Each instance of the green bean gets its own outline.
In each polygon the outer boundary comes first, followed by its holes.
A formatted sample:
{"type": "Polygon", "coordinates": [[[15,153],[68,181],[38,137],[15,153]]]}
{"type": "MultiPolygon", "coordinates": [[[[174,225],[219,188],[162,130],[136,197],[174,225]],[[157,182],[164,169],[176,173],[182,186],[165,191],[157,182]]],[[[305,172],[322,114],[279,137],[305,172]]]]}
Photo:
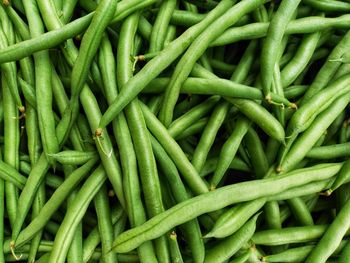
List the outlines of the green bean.
{"type": "Polygon", "coordinates": [[[14,25],[15,26],[15,30],[18,32],[22,39],[26,40],[30,38],[29,30],[27,25],[22,19],[18,13],[10,6],[7,7],[3,9],[6,11],[6,12],[11,21],[14,25]]]}
{"type": "Polygon", "coordinates": [[[209,119],[207,124],[203,131],[202,135],[193,154],[191,162],[197,171],[200,173],[206,161],[210,149],[214,142],[217,133],[220,127],[224,121],[226,117],[229,108],[229,104],[225,103],[222,103],[215,107],[212,114],[209,119]]]}
{"type": "Polygon", "coordinates": [[[219,238],[223,238],[229,236],[233,234],[243,226],[257,211],[261,209],[266,202],[266,198],[260,198],[255,201],[239,204],[233,207],[222,214],[215,223],[215,224],[212,230],[203,237],[207,238],[212,237],[219,238]]]}
{"type": "Polygon", "coordinates": [[[186,0],[186,2],[188,2],[198,7],[201,7],[206,9],[210,9],[215,7],[218,3],[216,1],[210,0],[206,1],[198,0],[186,0]]]}
{"type": "Polygon", "coordinates": [[[50,255],[50,262],[64,262],[70,243],[77,225],[80,222],[88,207],[90,202],[102,186],[107,178],[106,174],[102,166],[99,166],[90,176],[86,181],[82,187],[71,205],[68,209],[64,219],[56,235],[55,239],[50,255]]]}
{"type": "MultiPolygon", "coordinates": [[[[103,165],[106,170],[106,172],[120,203],[121,203],[124,208],[125,205],[124,194],[122,188],[122,183],[120,166],[118,161],[113,153],[112,145],[108,135],[105,131],[103,140],[99,141],[96,138],[96,145],[103,165]],[[112,149],[112,152],[106,154],[105,149],[112,149]]],[[[101,117],[101,113],[97,102],[95,97],[89,88],[85,86],[80,95],[82,105],[88,119],[91,131],[95,130],[101,117]]]]}
{"type": "Polygon", "coordinates": [[[69,21],[73,15],[74,9],[78,1],[79,0],[74,0],[72,1],[65,1],[65,2],[62,7],[62,12],[63,18],[62,18],[65,23],[69,21]]]}
{"type": "Polygon", "coordinates": [[[350,143],[344,143],[340,144],[336,144],[327,146],[322,146],[314,147],[307,153],[306,157],[316,159],[330,159],[343,157],[347,157],[349,154],[350,147],[350,143]]]}
{"type": "MultiPolygon", "coordinates": [[[[280,261],[287,262],[304,262],[308,255],[312,252],[315,247],[314,245],[306,245],[308,246],[303,246],[294,248],[290,248],[282,252],[277,254],[269,255],[265,256],[262,258],[263,262],[282,262],[280,261]]],[[[344,245],[344,241],[342,241],[342,244],[337,248],[339,249],[343,247],[344,245]]]]}
{"type": "Polygon", "coordinates": [[[146,64],[138,73],[125,84],[125,87],[113,104],[108,108],[100,122],[99,128],[103,128],[109,124],[112,119],[144,88],[150,81],[166,68],[179,56],[183,53],[190,44],[190,42],[194,39],[210,24],[218,17],[224,13],[233,3],[229,0],[220,1],[220,4],[208,14],[204,20],[185,31],[182,35],[172,42],[161,51],[159,55],[146,64]]]}
{"type": "Polygon", "coordinates": [[[26,182],[26,178],[22,175],[12,166],[2,161],[0,161],[0,176],[2,180],[10,182],[16,186],[17,188],[22,189],[26,182]]]}
{"type": "Polygon", "coordinates": [[[304,225],[306,226],[310,225],[314,225],[313,219],[311,213],[303,200],[299,198],[291,198],[293,199],[288,199],[287,202],[296,220],[300,225],[304,225]]]}
{"type": "MultiPolygon", "coordinates": [[[[8,48],[8,54],[4,54],[2,49],[1,53],[4,57],[0,55],[0,59],[1,63],[3,63],[2,59],[9,61],[17,60],[28,56],[38,51],[51,48],[65,41],[66,40],[78,35],[86,29],[90,23],[93,16],[94,12],[93,12],[83,17],[78,19],[64,26],[54,26],[53,27],[52,31],[48,32],[33,39],[28,40],[14,45],[8,48]]],[[[117,4],[117,11],[112,22],[116,22],[121,20],[136,10],[146,7],[154,3],[155,0],[133,0],[129,1],[123,1],[117,4]]]]}
{"type": "Polygon", "coordinates": [[[79,53],[72,69],[71,86],[71,103],[74,103],[78,98],[79,94],[83,87],[87,77],[90,66],[100,44],[102,37],[103,32],[113,17],[116,6],[117,1],[113,0],[105,0],[100,2],[92,19],[91,22],[84,35],[81,43],[79,53]]]}
{"type": "Polygon", "coordinates": [[[144,104],[140,102],[143,114],[148,128],[161,144],[168,154],[173,160],[179,170],[182,174],[187,183],[194,193],[199,194],[204,193],[209,191],[209,190],[206,184],[199,175],[195,168],[191,164],[179,146],[169,134],[166,129],[152,113],[148,109],[144,104]]]}
{"type": "Polygon", "coordinates": [[[294,143],[288,152],[283,159],[278,169],[281,171],[287,171],[289,170],[303,159],[307,153],[322,135],[323,133],[340,113],[344,110],[350,99],[349,94],[347,94],[342,97],[336,100],[329,108],[324,111],[317,117],[312,124],[294,143]]]}
{"type": "Polygon", "coordinates": [[[37,108],[36,98],[35,89],[25,81],[22,79],[18,77],[18,82],[21,87],[21,90],[25,99],[30,105],[32,107],[35,109],[37,108]]]}
{"type": "Polygon", "coordinates": [[[4,180],[2,179],[0,179],[0,261],[1,263],[5,262],[4,255],[4,240],[5,230],[4,232],[5,227],[4,223],[5,213],[5,191],[4,180]]]}
{"type": "MultiPolygon", "coordinates": [[[[9,63],[1,64],[1,68],[3,72],[3,77],[6,78],[10,92],[14,99],[19,111],[23,114],[25,112],[25,108],[22,104],[20,96],[18,86],[17,88],[16,69],[16,65],[13,62],[9,63]]],[[[2,14],[4,17],[3,23],[9,27],[4,28],[0,28],[0,48],[2,49],[6,47],[7,46],[12,44],[10,41],[10,36],[14,36],[14,34],[12,26],[8,20],[8,18],[6,14],[2,14]]]]}
{"type": "Polygon", "coordinates": [[[312,97],[327,86],[329,82],[341,65],[341,63],[335,61],[340,58],[347,52],[347,48],[350,40],[350,32],[346,33],[341,41],[337,44],[329,55],[327,60],[317,74],[312,83],[303,97],[303,102],[309,101],[312,97]]]}
{"type": "Polygon", "coordinates": [[[326,0],[328,1],[322,0],[317,1],[313,0],[304,0],[304,3],[317,10],[319,10],[329,12],[346,12],[350,11],[350,3],[345,3],[340,1],[332,0],[326,0]]]}
{"type": "MultiPolygon", "coordinates": [[[[86,238],[85,238],[83,246],[83,262],[88,262],[92,256],[96,248],[99,244],[101,241],[98,226],[95,226],[90,232],[86,238]]],[[[120,206],[119,205],[116,209],[112,209],[111,214],[111,220],[113,225],[118,223],[118,222],[123,220],[123,215],[125,219],[125,214],[120,206]]]]}
{"type": "MultiPolygon", "coordinates": [[[[115,135],[119,149],[122,169],[124,174],[123,183],[127,207],[126,207],[130,222],[132,226],[140,225],[146,221],[146,214],[141,199],[139,182],[135,152],[130,133],[124,113],[122,113],[117,116],[116,120],[112,122],[113,126],[113,131],[115,135]]],[[[107,100],[109,104],[116,98],[118,94],[116,77],[114,73],[116,69],[115,59],[112,53],[112,48],[110,43],[106,37],[103,37],[99,60],[105,89],[107,100]]],[[[140,260],[146,262],[156,262],[156,257],[151,242],[146,242],[137,250],[140,256],[140,260]]]]}
{"type": "Polygon", "coordinates": [[[336,179],[333,183],[331,187],[327,190],[326,194],[330,195],[333,191],[337,189],[341,186],[346,182],[349,180],[349,170],[350,162],[349,160],[345,162],[336,179]]]}
{"type": "Polygon", "coordinates": [[[205,116],[213,107],[219,100],[219,96],[211,96],[206,100],[188,111],[183,115],[172,122],[168,129],[169,134],[175,139],[179,137],[185,129],[186,129],[192,124],[196,121],[205,116]]]}
{"type": "Polygon", "coordinates": [[[308,87],[307,85],[293,85],[295,86],[290,86],[285,89],[284,90],[284,94],[287,99],[295,99],[295,98],[300,96],[304,94],[306,91],[308,87]]]}
{"type": "Polygon", "coordinates": [[[49,156],[53,158],[60,163],[66,165],[80,165],[85,163],[91,159],[97,157],[97,153],[93,151],[83,151],[65,150],[67,151],[62,151],[58,153],[49,156]]]}
{"type": "MultiPolygon", "coordinates": [[[[180,92],[183,93],[195,94],[208,95],[219,95],[227,97],[233,97],[251,99],[261,100],[263,97],[262,92],[258,89],[220,78],[215,79],[193,78],[191,77],[186,79],[181,88],[180,92]]],[[[162,92],[169,83],[169,78],[158,78],[151,81],[142,92],[147,93],[158,93],[162,92]]]]}
{"type": "Polygon", "coordinates": [[[292,18],[293,14],[300,2],[300,0],[295,0],[291,1],[282,1],[278,9],[270,22],[266,36],[266,38],[263,43],[261,54],[261,78],[263,91],[265,96],[269,95],[273,78],[273,74],[274,68],[278,58],[278,53],[276,51],[281,43],[287,25],[292,18]]]}
{"type": "MultiPolygon", "coordinates": [[[[2,73],[2,80],[1,78],[4,110],[4,148],[3,159],[6,164],[11,167],[10,174],[14,172],[13,169],[17,170],[18,170],[19,166],[19,152],[20,138],[19,125],[18,112],[15,101],[12,96],[7,82],[2,73]]],[[[18,202],[18,189],[15,184],[5,181],[5,196],[7,212],[11,227],[15,224],[17,214],[18,202]]],[[[17,180],[19,179],[17,175],[17,180]]]]}
{"type": "Polygon", "coordinates": [[[98,226],[101,239],[102,247],[102,258],[103,262],[111,262],[115,263],[117,259],[116,254],[109,252],[112,247],[114,237],[112,227],[111,213],[110,211],[106,184],[101,189],[96,195],[94,199],[94,203],[97,215],[98,221],[98,226]]]}
{"type": "MultiPolygon", "coordinates": [[[[332,18],[324,18],[316,16],[309,16],[304,18],[300,18],[292,21],[288,24],[285,30],[285,35],[294,34],[303,34],[312,33],[331,28],[348,28],[349,15],[343,15],[338,17],[332,18]]],[[[218,38],[211,43],[211,46],[220,46],[236,42],[242,40],[253,39],[258,38],[265,37],[270,23],[265,22],[263,23],[252,23],[244,26],[238,27],[233,27],[227,30],[218,38]]]]}
{"type": "MultiPolygon", "coordinates": [[[[65,115],[65,110],[69,102],[68,96],[66,94],[62,83],[58,76],[56,71],[54,69],[52,72],[52,80],[53,94],[60,113],[61,115],[65,115]]],[[[82,138],[77,126],[73,124],[72,130],[71,131],[69,137],[73,145],[74,149],[80,151],[85,150],[85,148],[82,142],[82,138]]]]}
{"type": "Polygon", "coordinates": [[[333,221],[327,229],[320,240],[316,246],[312,251],[305,262],[326,262],[327,260],[332,254],[340,244],[342,239],[347,232],[350,226],[350,222],[349,218],[350,212],[350,202],[347,202],[341,209],[333,221]]]}
{"type": "MultiPolygon", "coordinates": [[[[148,215],[152,217],[164,211],[160,189],[159,179],[153,152],[146,124],[137,98],[135,98],[125,109],[126,116],[133,142],[138,163],[143,192],[146,202],[145,202],[148,215]]],[[[134,39],[138,23],[138,13],[137,13],[127,18],[122,26],[120,34],[120,40],[118,44],[117,65],[117,82],[122,92],[125,87],[125,83],[132,77],[132,61],[130,61],[130,56],[133,55],[134,50],[134,39]]],[[[166,236],[163,236],[155,241],[155,249],[158,259],[163,262],[169,262],[170,256],[167,246],[166,236]]]]}
{"type": "MultiPolygon", "coordinates": [[[[33,203],[32,214],[32,219],[34,219],[40,212],[45,202],[46,198],[46,194],[45,183],[43,182],[39,188],[33,203]]],[[[30,247],[28,255],[28,260],[32,261],[35,260],[37,254],[40,248],[40,244],[42,237],[43,231],[41,230],[40,232],[36,233],[36,234],[31,241],[30,247]]]]}
{"type": "Polygon", "coordinates": [[[225,99],[236,106],[238,109],[252,121],[258,125],[264,132],[273,138],[283,143],[285,139],[285,133],[283,128],[279,122],[264,108],[260,105],[253,101],[248,100],[244,99],[235,99],[226,97],[225,99]]]}
{"type": "Polygon", "coordinates": [[[208,121],[208,118],[202,118],[183,131],[176,139],[180,140],[188,137],[199,133],[203,130],[206,125],[208,121]]]}
{"type": "Polygon", "coordinates": [[[236,122],[235,128],[223,146],[220,152],[218,163],[215,170],[213,177],[211,179],[211,188],[214,189],[219,183],[222,179],[226,171],[229,167],[237,151],[239,146],[239,142],[241,142],[248,129],[250,125],[250,121],[243,117],[240,117],[236,122]]]}
{"type": "Polygon", "coordinates": [[[244,138],[244,142],[248,152],[252,166],[253,167],[256,178],[263,178],[268,170],[268,163],[262,143],[257,133],[250,127],[247,132],[244,138]]]}
{"type": "Polygon", "coordinates": [[[37,216],[25,229],[21,231],[17,238],[14,240],[14,244],[19,247],[26,242],[31,239],[36,232],[43,228],[52,215],[59,207],[62,202],[66,199],[69,194],[90,171],[96,163],[97,159],[96,158],[89,161],[85,164],[73,172],[57,189],[41,210],[40,215],[37,216]]]}
{"type": "MultiPolygon", "coordinates": [[[[207,160],[200,174],[201,177],[204,177],[213,172],[214,172],[217,165],[219,161],[219,158],[211,158],[207,160]]],[[[236,155],[229,166],[230,170],[231,169],[237,170],[245,172],[250,172],[251,170],[249,166],[241,159],[238,157],[236,155]]]]}
{"type": "Polygon", "coordinates": [[[281,79],[283,87],[288,87],[299,75],[305,68],[311,59],[311,58],[314,53],[318,43],[321,36],[321,32],[316,32],[316,33],[305,35],[303,39],[293,57],[291,61],[285,66],[281,72],[281,79]]]}
{"type": "Polygon", "coordinates": [[[169,235],[169,243],[171,255],[172,262],[177,263],[183,263],[182,255],[177,242],[177,236],[175,231],[172,231],[169,235]]]}
{"type": "Polygon", "coordinates": [[[292,117],[288,125],[287,130],[289,131],[289,135],[293,136],[298,133],[303,131],[307,128],[320,112],[321,112],[334,102],[339,96],[344,95],[349,91],[347,88],[350,81],[346,76],[344,76],[332,83],[328,88],[323,90],[319,92],[315,95],[306,103],[301,106],[298,110],[292,117]]]}
{"type": "Polygon", "coordinates": [[[205,14],[196,13],[191,11],[179,10],[174,10],[172,14],[170,22],[175,25],[184,26],[189,27],[201,21],[205,18],[205,14]]]}
{"type": "MultiPolygon", "coordinates": [[[[182,182],[179,174],[175,165],[167,154],[163,148],[155,138],[151,136],[152,147],[154,151],[157,160],[162,170],[168,181],[170,187],[172,191],[174,198],[178,203],[189,199],[186,189],[182,182]]],[[[196,262],[203,262],[205,253],[204,246],[199,226],[197,220],[191,220],[182,226],[185,235],[191,249],[193,260],[196,262]]]]}
{"type": "Polygon", "coordinates": [[[158,237],[175,226],[197,217],[199,215],[220,209],[231,204],[252,200],[262,197],[280,193],[288,189],[324,179],[330,178],[336,174],[341,167],[341,164],[322,164],[316,166],[297,170],[281,175],[259,180],[244,182],[222,187],[216,190],[190,199],[181,203],[154,217],[141,226],[127,231],[120,235],[114,242],[113,252],[126,252],[137,247],[145,241],[158,237]]]}
{"type": "Polygon", "coordinates": [[[265,1],[253,0],[245,0],[247,1],[242,1],[235,5],[219,18],[215,21],[195,39],[186,52],[182,57],[176,67],[173,73],[169,84],[165,92],[163,103],[160,110],[159,117],[162,123],[167,127],[168,127],[172,120],[173,116],[173,110],[179,95],[179,92],[182,84],[190,73],[196,61],[205,51],[208,47],[211,41],[223,33],[224,30],[234,24],[243,15],[248,13],[263,3],[265,1]]]}
{"type": "Polygon", "coordinates": [[[344,263],[347,262],[348,259],[350,255],[349,243],[350,245],[349,241],[347,241],[345,246],[342,251],[340,255],[340,258],[338,258],[338,262],[340,263],[344,263]]]}
{"type": "Polygon", "coordinates": [[[257,245],[261,245],[274,246],[286,244],[302,243],[316,240],[321,237],[326,231],[329,226],[327,225],[316,225],[312,226],[288,227],[281,229],[266,230],[260,231],[255,233],[252,238],[253,242],[257,245]]]}
{"type": "MultiPolygon", "coordinates": [[[[48,51],[41,51],[34,54],[35,75],[36,95],[39,128],[43,147],[45,154],[51,154],[59,151],[59,146],[58,139],[55,133],[55,126],[54,117],[52,113],[52,96],[51,73],[51,69],[48,51]]],[[[27,14],[31,13],[29,20],[29,25],[31,36],[34,37],[41,35],[44,31],[43,24],[40,17],[38,7],[34,3],[30,4],[25,4],[25,9],[27,14]]],[[[55,161],[47,155],[48,160],[51,165],[55,166],[55,161]]]]}
{"type": "Polygon", "coordinates": [[[150,39],[150,43],[149,52],[153,52],[162,50],[171,17],[173,12],[176,7],[176,0],[167,0],[162,3],[156,17],[154,24],[152,28],[152,31],[150,39]]]}
{"type": "MultiPolygon", "coordinates": [[[[79,223],[76,229],[67,253],[67,257],[66,260],[68,263],[73,262],[80,262],[82,263],[82,247],[83,243],[82,238],[83,240],[82,234],[83,236],[82,229],[82,223],[79,223]]],[[[63,171],[66,179],[68,177],[74,172],[75,167],[70,165],[68,165],[63,167],[63,171]]],[[[77,193],[77,190],[73,190],[70,194],[67,199],[67,209],[70,207],[77,193]]],[[[58,228],[56,232],[55,234],[57,234],[58,230],[58,228]]]]}
{"type": "Polygon", "coordinates": [[[149,41],[151,35],[152,27],[151,23],[142,15],[140,15],[140,17],[138,27],[138,31],[143,38],[148,41],[149,41]]]}
{"type": "Polygon", "coordinates": [[[206,256],[204,262],[218,262],[219,259],[221,263],[222,262],[229,259],[233,255],[252,237],[255,231],[256,227],[256,222],[259,214],[257,214],[240,228],[237,232],[221,241],[215,246],[207,251],[206,256]]]}

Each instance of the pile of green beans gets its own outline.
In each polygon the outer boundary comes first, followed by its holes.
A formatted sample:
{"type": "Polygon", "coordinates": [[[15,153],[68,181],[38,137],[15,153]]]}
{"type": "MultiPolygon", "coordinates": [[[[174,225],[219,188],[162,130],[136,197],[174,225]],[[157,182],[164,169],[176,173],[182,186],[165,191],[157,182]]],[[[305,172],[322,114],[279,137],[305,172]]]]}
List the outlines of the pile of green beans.
{"type": "Polygon", "coordinates": [[[104,262],[183,263],[331,262],[350,263],[350,59],[350,0],[106,0],[1,0],[0,8],[0,262],[77,263],[104,262]]]}

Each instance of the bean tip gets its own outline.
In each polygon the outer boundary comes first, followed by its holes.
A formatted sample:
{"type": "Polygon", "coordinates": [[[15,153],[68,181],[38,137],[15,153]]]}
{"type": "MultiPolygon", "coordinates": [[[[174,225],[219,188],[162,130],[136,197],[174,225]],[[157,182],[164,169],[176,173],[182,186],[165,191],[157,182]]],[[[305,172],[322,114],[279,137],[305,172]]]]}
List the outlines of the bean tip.
{"type": "Polygon", "coordinates": [[[277,166],[276,168],[276,172],[279,173],[283,172],[283,170],[282,166],[277,166]]]}
{"type": "Polygon", "coordinates": [[[103,132],[102,128],[97,128],[95,131],[95,137],[101,137],[103,132]]]}
{"type": "Polygon", "coordinates": [[[14,247],[15,249],[15,243],[16,242],[12,241],[10,243],[10,248],[12,256],[16,259],[14,260],[18,260],[17,261],[21,259],[23,255],[21,253],[18,257],[15,252],[15,251],[14,247]]]}

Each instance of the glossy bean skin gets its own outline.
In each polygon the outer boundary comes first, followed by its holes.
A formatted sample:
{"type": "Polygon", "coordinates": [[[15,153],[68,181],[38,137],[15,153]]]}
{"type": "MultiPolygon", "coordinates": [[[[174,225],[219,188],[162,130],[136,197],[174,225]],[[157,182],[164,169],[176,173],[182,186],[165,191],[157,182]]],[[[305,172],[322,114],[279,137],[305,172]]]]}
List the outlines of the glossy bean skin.
{"type": "MultiPolygon", "coordinates": [[[[269,255],[263,257],[263,262],[282,262],[280,261],[287,262],[303,262],[307,257],[313,250],[316,247],[313,245],[307,245],[309,246],[304,246],[288,249],[282,252],[277,254],[269,255]]],[[[345,245],[343,240],[342,244],[337,248],[340,249],[345,245]]]]}
{"type": "Polygon", "coordinates": [[[26,178],[18,172],[15,168],[8,164],[2,161],[0,161],[0,176],[2,180],[10,182],[16,186],[17,188],[22,189],[26,182],[26,178]]]}
{"type": "Polygon", "coordinates": [[[57,161],[63,164],[68,165],[80,165],[85,163],[91,159],[97,157],[97,153],[93,151],[89,151],[87,152],[83,151],[65,150],[67,151],[62,151],[58,153],[49,155],[57,161]]]}
{"type": "Polygon", "coordinates": [[[328,227],[328,225],[316,225],[314,226],[290,227],[281,229],[265,230],[257,232],[253,235],[252,239],[255,244],[264,245],[274,246],[286,244],[301,243],[312,241],[316,240],[324,234],[328,227]]]}
{"type": "Polygon", "coordinates": [[[350,149],[350,143],[345,143],[341,144],[336,144],[329,146],[322,146],[314,147],[310,150],[306,156],[309,158],[318,159],[330,159],[342,157],[347,157],[350,149]]]}
{"type": "Polygon", "coordinates": [[[279,50],[279,45],[281,44],[285,29],[288,23],[292,18],[293,14],[300,2],[300,0],[293,1],[282,1],[278,9],[273,17],[271,21],[268,29],[266,38],[263,43],[261,54],[261,74],[262,86],[265,96],[268,96],[270,92],[273,76],[273,72],[277,58],[277,54],[276,50],[279,50]]]}
{"type": "MultiPolygon", "coordinates": [[[[262,100],[263,96],[262,92],[258,89],[243,85],[233,81],[229,81],[218,77],[209,79],[206,75],[206,79],[202,78],[194,78],[190,77],[185,80],[181,88],[180,92],[185,93],[205,95],[219,95],[227,97],[231,97],[251,99],[262,100]]],[[[158,93],[162,92],[169,83],[170,80],[167,78],[157,78],[152,80],[148,86],[143,90],[143,93],[158,93]]]]}
{"type": "MultiPolygon", "coordinates": [[[[324,18],[316,16],[311,16],[304,18],[300,18],[290,21],[285,30],[285,34],[302,34],[313,33],[322,30],[328,29],[333,27],[336,28],[348,28],[348,24],[350,17],[349,15],[343,15],[338,17],[332,18],[324,18]]],[[[234,27],[227,30],[217,39],[211,43],[211,46],[219,46],[240,41],[241,40],[260,38],[266,36],[267,31],[270,23],[264,22],[259,23],[253,23],[243,26],[235,28],[234,27]]]]}
{"type": "Polygon", "coordinates": [[[281,81],[283,87],[288,87],[299,75],[306,67],[308,63],[311,59],[316,49],[318,43],[321,36],[321,32],[317,32],[312,34],[305,35],[293,58],[281,71],[281,81]]]}
{"type": "Polygon", "coordinates": [[[323,0],[319,1],[311,0],[306,0],[305,3],[305,4],[309,5],[314,8],[318,10],[324,11],[328,11],[333,12],[331,11],[344,12],[348,12],[350,9],[350,3],[346,3],[339,1],[334,0],[328,1],[323,0]]]}
{"type": "Polygon", "coordinates": [[[211,231],[204,236],[207,238],[211,237],[220,238],[224,238],[232,234],[245,224],[246,221],[252,216],[260,209],[261,209],[266,202],[266,198],[262,198],[255,201],[243,203],[235,206],[224,213],[219,217],[211,231]]]}
{"type": "Polygon", "coordinates": [[[149,52],[153,52],[162,50],[164,45],[164,43],[172,14],[175,8],[176,8],[177,2],[176,0],[168,0],[163,2],[159,9],[159,12],[157,13],[157,17],[152,28],[152,32],[150,38],[150,43],[149,52]]]}
{"type": "Polygon", "coordinates": [[[264,108],[260,105],[253,101],[242,99],[234,99],[225,97],[225,99],[234,105],[244,114],[251,120],[263,129],[268,135],[277,140],[284,143],[285,137],[285,133],[283,128],[279,122],[264,108]]]}
{"type": "Polygon", "coordinates": [[[230,186],[226,186],[211,192],[198,196],[174,206],[161,214],[151,219],[141,226],[127,231],[118,237],[114,242],[113,251],[119,252],[126,252],[137,247],[145,241],[158,237],[173,227],[192,219],[199,215],[220,209],[228,205],[236,203],[250,200],[283,192],[288,189],[306,184],[310,182],[317,181],[324,179],[330,178],[336,174],[341,167],[341,164],[323,164],[316,167],[307,168],[293,171],[293,172],[270,178],[235,184],[230,186]],[[229,192],[235,192],[235,195],[230,195],[229,192]],[[143,235],[139,236],[140,231],[143,235]]]}

